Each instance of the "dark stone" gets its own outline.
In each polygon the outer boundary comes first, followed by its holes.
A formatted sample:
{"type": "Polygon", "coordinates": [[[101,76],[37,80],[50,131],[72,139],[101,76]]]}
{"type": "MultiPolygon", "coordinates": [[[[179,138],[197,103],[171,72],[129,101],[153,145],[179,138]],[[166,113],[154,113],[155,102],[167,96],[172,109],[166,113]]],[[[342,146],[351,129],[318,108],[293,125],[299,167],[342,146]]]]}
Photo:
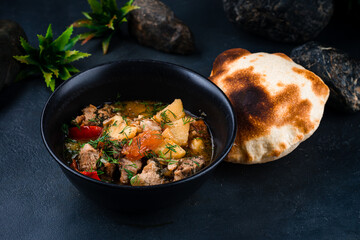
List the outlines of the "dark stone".
{"type": "Polygon", "coordinates": [[[360,110],[360,61],[351,58],[345,53],[335,48],[322,46],[315,42],[309,42],[292,50],[291,57],[295,62],[299,64],[318,75],[328,86],[330,89],[330,93],[329,104],[339,109],[354,112],[360,110]]]}
{"type": "Polygon", "coordinates": [[[193,36],[188,26],[183,23],[182,21],[175,17],[173,11],[167,6],[159,0],[135,0],[133,4],[138,6],[141,8],[131,12],[129,15],[129,31],[131,35],[135,37],[140,44],[151,47],[166,52],[182,54],[192,54],[195,50],[195,46],[193,36]]]}
{"type": "Polygon", "coordinates": [[[223,0],[224,9],[229,20],[238,26],[243,29],[276,41],[285,42],[304,42],[309,40],[315,38],[328,23],[333,13],[333,0],[250,0],[223,0]]]}
{"type": "Polygon", "coordinates": [[[21,55],[24,53],[21,45],[20,44],[20,36],[26,39],[25,33],[21,26],[17,23],[13,21],[7,20],[0,20],[0,91],[3,86],[7,85],[14,81],[21,68],[21,63],[13,58],[14,55],[21,55]]]}

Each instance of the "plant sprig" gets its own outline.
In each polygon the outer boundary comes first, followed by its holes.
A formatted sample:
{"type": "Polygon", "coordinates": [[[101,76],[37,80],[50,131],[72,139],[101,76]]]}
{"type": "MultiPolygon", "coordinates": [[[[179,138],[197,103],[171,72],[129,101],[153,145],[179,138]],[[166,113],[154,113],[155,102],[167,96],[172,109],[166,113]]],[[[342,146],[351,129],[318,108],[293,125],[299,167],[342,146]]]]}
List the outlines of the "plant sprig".
{"type": "Polygon", "coordinates": [[[15,59],[22,63],[27,64],[27,67],[19,73],[16,80],[21,80],[29,76],[40,74],[44,77],[46,85],[54,92],[55,87],[55,80],[59,78],[63,80],[66,80],[71,77],[71,73],[76,73],[80,71],[69,63],[72,62],[91,55],[91,54],[80,52],[75,50],[71,50],[79,39],[79,35],[73,38],[70,38],[73,31],[73,26],[68,27],[58,38],[54,40],[51,23],[48,28],[45,36],[37,35],[39,43],[39,47],[38,49],[31,46],[24,38],[20,38],[21,45],[28,55],[14,56],[15,59]]]}
{"type": "Polygon", "coordinates": [[[83,15],[87,18],[75,21],[73,24],[74,27],[84,27],[89,29],[91,31],[84,33],[80,34],[80,39],[83,40],[81,44],[84,44],[90,40],[95,37],[103,38],[102,43],[102,48],[104,56],[107,53],[109,46],[110,41],[115,32],[119,29],[120,25],[124,22],[127,22],[126,15],[130,12],[140,7],[132,5],[134,0],[130,0],[127,2],[119,9],[117,5],[116,0],[100,0],[100,2],[97,0],[88,0],[92,12],[83,12],[83,15]]]}

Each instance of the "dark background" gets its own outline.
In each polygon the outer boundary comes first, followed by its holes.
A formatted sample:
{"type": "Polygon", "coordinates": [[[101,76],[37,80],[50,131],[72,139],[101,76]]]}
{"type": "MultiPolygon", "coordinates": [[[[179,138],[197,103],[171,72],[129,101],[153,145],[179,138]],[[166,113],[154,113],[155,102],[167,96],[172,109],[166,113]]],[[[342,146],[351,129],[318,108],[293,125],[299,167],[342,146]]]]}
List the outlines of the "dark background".
{"type": "MultiPolygon", "coordinates": [[[[125,214],[111,211],[88,200],[71,185],[44,147],[40,134],[40,117],[42,109],[51,92],[46,87],[43,79],[35,78],[17,83],[3,89],[0,94],[0,239],[107,239],[111,238],[126,239],[360,239],[360,150],[359,146],[360,126],[360,114],[345,114],[327,107],[321,125],[312,137],[298,147],[294,152],[280,160],[262,165],[249,166],[221,163],[212,176],[199,190],[184,202],[152,213],[136,214],[125,214]]],[[[273,42],[236,29],[226,18],[222,8],[221,0],[166,0],[166,4],[172,8],[177,16],[189,25],[194,34],[198,51],[190,56],[167,54],[139,45],[129,37],[124,26],[123,36],[112,39],[108,55],[102,56],[100,41],[92,40],[84,46],[76,45],[76,49],[92,53],[91,57],[74,63],[81,71],[106,62],[117,60],[145,58],[166,61],[185,66],[209,77],[215,57],[226,49],[240,47],[251,51],[282,52],[289,54],[294,45],[273,42]]],[[[15,0],[0,0],[0,19],[11,19],[21,24],[33,46],[37,44],[36,34],[45,34],[49,23],[53,26],[54,35],[58,36],[72,22],[83,17],[81,12],[90,10],[86,0],[31,1],[15,0]]],[[[335,18],[315,40],[342,49],[354,57],[360,57],[359,39],[355,34],[360,28],[340,18],[335,18]]]]}

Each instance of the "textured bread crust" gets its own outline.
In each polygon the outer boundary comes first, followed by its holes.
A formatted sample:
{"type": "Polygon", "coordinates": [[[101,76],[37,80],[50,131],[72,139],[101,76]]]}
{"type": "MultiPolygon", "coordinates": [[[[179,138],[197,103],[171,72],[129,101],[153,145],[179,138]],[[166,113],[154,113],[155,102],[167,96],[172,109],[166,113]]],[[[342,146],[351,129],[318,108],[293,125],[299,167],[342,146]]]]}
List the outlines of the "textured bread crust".
{"type": "Polygon", "coordinates": [[[226,160],[235,163],[249,164],[262,163],[279,159],[292,151],[303,141],[312,135],[319,125],[330,90],[318,76],[295,63],[287,55],[280,53],[269,54],[261,52],[252,54],[247,50],[238,48],[228,50],[222,53],[215,59],[210,79],[223,90],[232,103],[237,117],[238,125],[238,130],[235,142],[226,160]]]}

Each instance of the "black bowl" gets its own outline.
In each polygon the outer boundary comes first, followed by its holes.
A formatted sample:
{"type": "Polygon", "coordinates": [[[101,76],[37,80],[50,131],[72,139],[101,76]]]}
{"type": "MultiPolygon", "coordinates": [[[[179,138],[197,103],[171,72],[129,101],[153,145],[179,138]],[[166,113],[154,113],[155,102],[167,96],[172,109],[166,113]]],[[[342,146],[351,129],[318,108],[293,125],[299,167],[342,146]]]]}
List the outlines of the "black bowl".
{"type": "Polygon", "coordinates": [[[98,66],[74,76],[59,86],[50,97],[44,108],[41,119],[41,132],[44,143],[50,153],[59,165],[69,180],[76,186],[78,190],[97,202],[106,206],[111,206],[123,210],[132,210],[134,205],[138,209],[154,208],[166,206],[184,199],[196,190],[205,180],[213,169],[225,158],[233,143],[236,132],[236,123],[231,104],[227,98],[219,88],[206,78],[190,70],[180,66],[168,63],[149,60],[131,60],[110,63],[98,66]],[[202,113],[206,114],[204,118],[210,129],[214,140],[214,156],[211,164],[196,174],[180,181],[160,185],[140,187],[125,186],[101,182],[90,178],[75,171],[67,165],[63,155],[64,134],[61,129],[64,123],[68,123],[79,114],[82,108],[90,104],[97,106],[107,102],[117,100],[119,95],[121,100],[152,100],[171,103],[176,97],[182,99],[185,110],[198,116],[202,113]]]}

